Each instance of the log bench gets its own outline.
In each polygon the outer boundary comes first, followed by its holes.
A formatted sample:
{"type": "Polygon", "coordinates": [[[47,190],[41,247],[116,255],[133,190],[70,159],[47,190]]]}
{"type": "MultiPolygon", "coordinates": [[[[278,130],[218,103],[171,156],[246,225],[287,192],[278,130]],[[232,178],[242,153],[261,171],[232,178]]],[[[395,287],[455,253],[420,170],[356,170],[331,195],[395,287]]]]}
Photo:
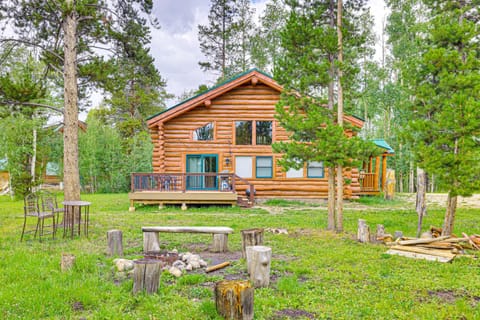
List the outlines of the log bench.
{"type": "Polygon", "coordinates": [[[212,252],[224,252],[228,251],[228,247],[227,243],[228,239],[228,234],[233,233],[233,229],[226,227],[211,227],[195,226],[191,227],[185,226],[181,227],[165,226],[156,226],[152,227],[142,227],[144,242],[144,252],[156,251],[160,251],[158,236],[159,233],[207,233],[213,235],[213,239],[212,252]]]}

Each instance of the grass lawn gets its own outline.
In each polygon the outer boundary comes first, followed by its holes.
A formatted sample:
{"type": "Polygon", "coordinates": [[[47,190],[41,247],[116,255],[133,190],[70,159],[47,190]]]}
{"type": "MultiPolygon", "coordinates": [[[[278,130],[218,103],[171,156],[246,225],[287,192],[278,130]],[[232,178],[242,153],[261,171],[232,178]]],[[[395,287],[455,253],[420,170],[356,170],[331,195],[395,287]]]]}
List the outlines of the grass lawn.
{"type": "MultiPolygon", "coordinates": [[[[103,195],[82,195],[82,200],[91,201],[90,238],[63,239],[61,235],[55,239],[20,241],[23,218],[23,202],[0,196],[0,319],[220,319],[216,314],[212,289],[215,282],[225,277],[238,278],[245,277],[245,261],[240,259],[220,272],[206,274],[202,271],[176,278],[166,273],[161,276],[159,293],[155,295],[132,295],[132,280],[116,276],[111,258],[106,256],[106,232],[111,229],[123,230],[125,258],[141,258],[142,246],[141,226],[168,225],[176,226],[187,225],[226,226],[233,228],[235,233],[229,237],[229,250],[239,252],[241,248],[240,230],[254,227],[275,228],[287,228],[289,235],[268,233],[264,235],[265,244],[273,250],[270,288],[255,289],[254,319],[480,319],[480,270],[478,260],[459,258],[448,264],[385,255],[386,248],[382,245],[366,245],[355,242],[356,225],[359,218],[365,219],[373,231],[377,224],[384,224],[387,232],[402,230],[405,235],[414,236],[416,228],[416,214],[413,207],[400,200],[389,203],[374,198],[346,204],[344,223],[346,232],[342,234],[335,234],[325,231],[327,219],[325,205],[312,205],[299,202],[271,201],[252,209],[226,208],[192,208],[185,212],[173,207],[160,210],[154,206],[139,207],[136,212],[129,212],[127,194],[107,194],[103,195]],[[61,273],[60,268],[61,253],[71,253],[77,256],[75,267],[70,271],[61,273]]],[[[160,234],[161,244],[166,249],[177,249],[182,252],[205,248],[212,241],[208,235],[179,234],[160,234]]],[[[480,233],[480,209],[458,209],[455,232],[480,233]]],[[[425,227],[442,225],[444,210],[438,207],[430,210],[424,221],[425,227]]]]}

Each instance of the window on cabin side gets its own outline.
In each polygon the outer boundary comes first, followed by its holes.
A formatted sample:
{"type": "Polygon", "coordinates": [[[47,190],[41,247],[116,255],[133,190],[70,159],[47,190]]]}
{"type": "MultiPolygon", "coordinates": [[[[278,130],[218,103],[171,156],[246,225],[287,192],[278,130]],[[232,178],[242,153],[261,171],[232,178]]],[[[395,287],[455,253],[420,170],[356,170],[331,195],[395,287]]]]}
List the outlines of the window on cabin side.
{"type": "Polygon", "coordinates": [[[324,176],[324,169],[323,162],[319,162],[313,161],[312,162],[308,162],[307,172],[307,176],[310,178],[323,178],[324,176]]]}
{"type": "Polygon", "coordinates": [[[259,178],[272,178],[273,176],[273,161],[272,157],[268,156],[257,156],[256,159],[256,177],[259,178]]]}
{"type": "Polygon", "coordinates": [[[256,144],[259,145],[271,145],[272,143],[272,122],[270,121],[256,121],[256,144]]]}
{"type": "Polygon", "coordinates": [[[235,121],[235,144],[238,145],[251,145],[252,143],[252,121],[235,121]]]}
{"type": "Polygon", "coordinates": [[[193,133],[193,140],[198,141],[206,141],[213,140],[214,136],[214,125],[213,123],[209,123],[204,126],[196,129],[193,133]]]}

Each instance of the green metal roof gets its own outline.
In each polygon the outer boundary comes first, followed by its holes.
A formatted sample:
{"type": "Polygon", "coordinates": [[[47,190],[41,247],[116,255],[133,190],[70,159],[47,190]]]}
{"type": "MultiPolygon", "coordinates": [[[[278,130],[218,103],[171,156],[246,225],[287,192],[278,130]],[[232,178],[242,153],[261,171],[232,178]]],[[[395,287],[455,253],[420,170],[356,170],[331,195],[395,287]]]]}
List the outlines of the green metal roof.
{"type": "Polygon", "coordinates": [[[395,153],[393,148],[383,139],[372,139],[372,142],[377,146],[381,148],[386,149],[389,154],[393,154],[395,153]]]}
{"type": "Polygon", "coordinates": [[[255,68],[253,68],[237,75],[220,83],[209,89],[195,95],[172,106],[162,111],[147,118],[147,120],[149,120],[159,115],[177,107],[184,104],[185,103],[198,97],[214,90],[239,78],[253,71],[256,71],[272,79],[273,80],[272,76],[266,73],[255,68]]]}
{"type": "Polygon", "coordinates": [[[5,158],[1,159],[0,160],[0,171],[5,171],[7,166],[7,159],[5,158]]]}

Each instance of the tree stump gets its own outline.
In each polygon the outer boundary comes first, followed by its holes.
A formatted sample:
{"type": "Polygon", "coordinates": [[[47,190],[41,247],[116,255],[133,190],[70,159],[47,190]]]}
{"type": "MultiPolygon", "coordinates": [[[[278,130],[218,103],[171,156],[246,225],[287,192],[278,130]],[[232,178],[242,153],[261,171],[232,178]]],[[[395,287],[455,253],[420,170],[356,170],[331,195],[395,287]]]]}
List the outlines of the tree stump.
{"type": "Polygon", "coordinates": [[[377,225],[376,233],[375,242],[381,242],[377,239],[383,239],[383,238],[385,234],[385,230],[384,225],[380,224],[377,225]]]}
{"type": "Polygon", "coordinates": [[[122,231],[120,230],[108,230],[107,233],[108,253],[109,256],[115,256],[113,255],[123,256],[123,238],[122,231]]]}
{"type": "Polygon", "coordinates": [[[268,247],[264,246],[249,246],[246,248],[247,264],[247,270],[250,275],[250,279],[254,286],[255,287],[266,287],[269,285],[270,277],[270,270],[272,253],[272,249],[268,247]]]}
{"type": "Polygon", "coordinates": [[[62,253],[61,262],[61,271],[64,272],[69,270],[74,266],[76,258],[75,255],[72,254],[62,253]]]}
{"type": "Polygon", "coordinates": [[[253,306],[254,302],[254,290],[249,281],[227,280],[222,280],[224,281],[217,282],[215,286],[215,299],[217,312],[226,319],[234,319],[249,320],[253,319],[254,314],[254,310],[253,306]]]}
{"type": "Polygon", "coordinates": [[[394,236],[394,240],[398,239],[403,237],[403,232],[401,231],[395,231],[394,236]]]}
{"type": "Polygon", "coordinates": [[[133,293],[135,294],[141,291],[145,290],[147,294],[152,294],[157,293],[159,285],[159,279],[161,271],[161,261],[157,260],[149,259],[140,259],[134,261],[134,271],[133,278],[134,282],[133,287],[133,293]]]}
{"type": "Polygon", "coordinates": [[[359,242],[364,243],[369,243],[370,239],[370,229],[365,220],[361,219],[358,220],[358,225],[357,238],[359,242]]]}
{"type": "Polygon", "coordinates": [[[144,248],[144,252],[156,252],[160,251],[158,235],[158,233],[154,232],[143,232],[144,248]]]}
{"type": "Polygon", "coordinates": [[[228,250],[228,234],[213,234],[213,241],[212,248],[212,252],[227,252],[228,250]]]}
{"type": "Polygon", "coordinates": [[[249,229],[241,230],[242,242],[242,258],[246,258],[246,247],[249,246],[259,246],[263,245],[263,237],[264,229],[262,228],[252,228],[254,229],[249,229]]]}

